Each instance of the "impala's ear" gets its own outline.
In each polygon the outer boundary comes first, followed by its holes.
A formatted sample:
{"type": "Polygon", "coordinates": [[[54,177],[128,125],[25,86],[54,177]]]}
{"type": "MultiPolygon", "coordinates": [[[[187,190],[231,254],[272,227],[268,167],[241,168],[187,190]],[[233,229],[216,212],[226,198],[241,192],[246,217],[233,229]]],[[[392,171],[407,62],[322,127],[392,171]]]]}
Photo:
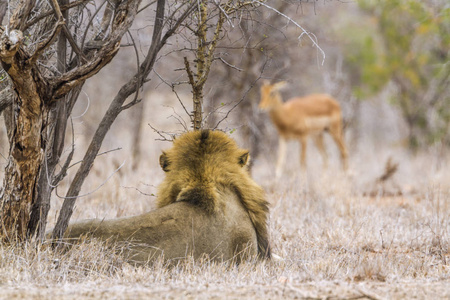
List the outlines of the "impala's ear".
{"type": "Polygon", "coordinates": [[[250,160],[250,156],[248,151],[245,151],[244,153],[239,156],[238,161],[239,165],[242,167],[246,166],[249,162],[250,160]]]}
{"type": "Polygon", "coordinates": [[[283,81],[276,83],[273,85],[273,89],[276,90],[278,90],[282,88],[287,85],[287,82],[286,81],[283,81]]]}
{"type": "Polygon", "coordinates": [[[159,160],[161,168],[166,172],[169,172],[169,168],[170,162],[168,158],[166,153],[164,151],[160,156],[159,160]]]}

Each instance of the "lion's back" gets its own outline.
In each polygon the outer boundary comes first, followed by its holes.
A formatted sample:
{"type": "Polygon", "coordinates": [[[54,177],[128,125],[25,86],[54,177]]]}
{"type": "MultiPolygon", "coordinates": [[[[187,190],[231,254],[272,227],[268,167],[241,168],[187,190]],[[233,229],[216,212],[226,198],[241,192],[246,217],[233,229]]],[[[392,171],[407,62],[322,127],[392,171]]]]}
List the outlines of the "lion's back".
{"type": "Polygon", "coordinates": [[[252,256],[257,254],[257,239],[253,225],[237,196],[230,192],[221,195],[224,204],[219,212],[212,215],[197,206],[187,202],[177,202],[165,207],[137,216],[108,220],[94,219],[71,224],[65,234],[65,239],[78,238],[84,233],[103,240],[113,240],[127,243],[125,252],[129,260],[137,262],[145,262],[162,255],[167,260],[181,259],[191,255],[197,259],[207,255],[213,259],[219,260],[242,259],[242,255],[252,256]]]}

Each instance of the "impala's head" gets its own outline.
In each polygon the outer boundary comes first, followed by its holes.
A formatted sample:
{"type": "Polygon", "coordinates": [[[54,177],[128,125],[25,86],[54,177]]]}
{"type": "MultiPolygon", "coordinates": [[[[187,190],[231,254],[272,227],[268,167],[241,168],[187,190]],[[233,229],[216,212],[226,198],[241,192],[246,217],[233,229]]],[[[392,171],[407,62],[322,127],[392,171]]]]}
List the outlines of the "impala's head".
{"type": "Polygon", "coordinates": [[[264,81],[263,85],[261,87],[261,100],[259,104],[259,108],[265,110],[269,110],[275,106],[277,104],[281,103],[281,98],[278,92],[280,88],[281,88],[286,85],[286,82],[282,81],[274,84],[270,84],[268,81],[264,81]]]}

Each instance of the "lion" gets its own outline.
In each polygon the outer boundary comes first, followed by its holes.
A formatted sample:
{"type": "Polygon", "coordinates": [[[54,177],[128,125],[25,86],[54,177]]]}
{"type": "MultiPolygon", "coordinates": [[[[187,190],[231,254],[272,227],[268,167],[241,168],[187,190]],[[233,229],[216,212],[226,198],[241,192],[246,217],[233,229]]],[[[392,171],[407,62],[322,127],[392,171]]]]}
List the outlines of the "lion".
{"type": "Polygon", "coordinates": [[[263,189],[252,180],[246,168],[249,161],[249,151],[238,148],[234,140],[221,131],[202,130],[185,133],[174,140],[172,148],[163,152],[160,158],[160,164],[166,175],[163,181],[158,188],[157,209],[141,215],[109,220],[89,220],[69,225],[63,238],[77,240],[86,235],[103,240],[126,243],[122,250],[130,261],[144,263],[161,256],[167,261],[177,260],[192,255],[196,260],[206,255],[211,259],[224,261],[229,260],[239,261],[245,258],[256,256],[262,259],[270,258],[271,254],[267,227],[269,208],[263,189]]]}

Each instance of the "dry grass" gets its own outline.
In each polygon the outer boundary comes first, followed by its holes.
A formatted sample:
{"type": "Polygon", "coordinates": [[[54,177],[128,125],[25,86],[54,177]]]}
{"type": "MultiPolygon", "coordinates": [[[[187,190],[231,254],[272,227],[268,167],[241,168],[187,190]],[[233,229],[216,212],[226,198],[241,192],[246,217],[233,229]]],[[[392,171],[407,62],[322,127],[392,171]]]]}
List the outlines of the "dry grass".
{"type": "MultiPolygon", "coordinates": [[[[309,176],[298,176],[296,169],[297,159],[287,168],[282,182],[273,182],[273,166],[268,162],[270,153],[258,160],[257,166],[253,171],[255,179],[265,187],[272,205],[270,227],[273,250],[282,259],[259,263],[251,261],[238,266],[201,261],[189,260],[175,267],[167,267],[161,261],[145,266],[136,267],[124,262],[114,249],[97,242],[88,242],[59,254],[46,247],[37,247],[31,244],[21,247],[0,246],[0,298],[62,298],[66,299],[93,298],[224,298],[302,298],[319,299],[364,298],[368,299],[403,298],[433,299],[450,297],[450,253],[449,249],[450,175],[446,169],[423,171],[405,178],[403,174],[411,169],[420,170],[422,164],[428,164],[434,159],[427,154],[411,159],[400,160],[400,170],[391,180],[397,180],[396,187],[405,190],[401,196],[363,196],[365,190],[383,171],[383,163],[370,174],[364,174],[365,166],[359,166],[357,157],[348,176],[337,170],[319,171],[318,163],[311,162],[309,176]]],[[[144,195],[154,193],[162,173],[155,162],[160,150],[148,148],[148,154],[154,160],[143,163],[139,172],[133,172],[126,167],[99,191],[79,200],[74,219],[97,217],[114,217],[141,213],[153,207],[155,197],[144,195]]],[[[92,189],[101,182],[121,159],[112,155],[93,171],[96,180],[90,180],[86,189],[92,189]]],[[[60,200],[54,199],[53,207],[58,207],[60,200]]],[[[53,211],[50,223],[54,222],[55,209],[53,211]]],[[[337,157],[332,164],[338,166],[337,157]]]]}
{"type": "MultiPolygon", "coordinates": [[[[370,144],[370,138],[364,138],[357,149],[350,152],[350,171],[345,175],[339,170],[336,149],[329,146],[330,169],[325,171],[321,168],[319,155],[312,149],[308,152],[309,176],[299,175],[298,145],[289,145],[288,164],[281,182],[274,182],[273,146],[265,145],[263,155],[255,159],[253,178],[265,188],[271,204],[270,232],[273,251],[282,259],[259,263],[252,261],[237,266],[189,260],[175,267],[167,267],[161,261],[145,266],[136,267],[128,264],[112,249],[98,242],[90,242],[75,247],[64,253],[55,253],[47,247],[37,247],[32,244],[21,247],[0,246],[0,299],[37,298],[76,299],[87,298],[122,299],[157,298],[233,298],[264,299],[291,298],[327,299],[448,299],[450,295],[450,158],[447,153],[433,149],[413,157],[404,151],[386,144],[370,144]],[[397,172],[381,185],[377,180],[385,171],[385,163],[390,157],[399,164],[397,172]]],[[[156,135],[146,125],[143,140],[143,158],[137,171],[131,169],[129,133],[123,129],[127,118],[123,117],[104,144],[104,150],[122,147],[123,149],[98,158],[85,185],[82,194],[95,190],[126,159],[126,165],[97,191],[78,200],[72,221],[88,218],[111,218],[142,213],[154,208],[156,189],[163,175],[157,163],[161,148],[169,147],[168,143],[155,142],[156,135]]],[[[49,217],[49,228],[54,225],[62,199],[54,196],[49,217]]],[[[158,117],[158,126],[166,128],[174,122],[158,117]]],[[[83,141],[79,123],[76,141],[81,148],[83,141]]],[[[58,194],[63,196],[67,185],[58,187],[58,194]]],[[[153,120],[150,112],[145,120],[153,120]]],[[[69,173],[68,183],[74,173],[69,173]]]]}

